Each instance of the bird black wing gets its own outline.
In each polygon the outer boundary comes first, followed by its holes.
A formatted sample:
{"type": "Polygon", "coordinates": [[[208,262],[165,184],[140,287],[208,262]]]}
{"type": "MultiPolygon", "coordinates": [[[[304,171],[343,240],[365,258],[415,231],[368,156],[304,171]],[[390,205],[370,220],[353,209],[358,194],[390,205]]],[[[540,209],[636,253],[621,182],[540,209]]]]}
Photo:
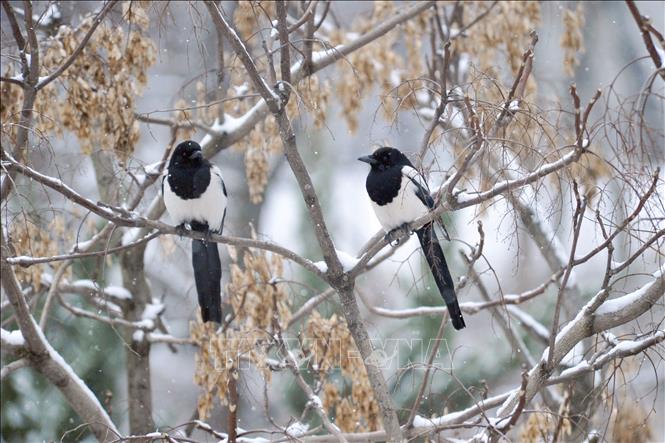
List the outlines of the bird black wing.
{"type": "Polygon", "coordinates": [[[228,197],[227,191],[225,185],[221,172],[218,167],[214,166],[211,166],[210,171],[210,173],[216,175],[219,179],[221,186],[224,197],[228,197]]]}
{"type": "Polygon", "coordinates": [[[415,168],[408,166],[402,167],[402,175],[408,179],[415,187],[414,191],[419,200],[430,209],[434,208],[434,200],[431,195],[425,179],[415,168]]]}
{"type": "MultiPolygon", "coordinates": [[[[415,168],[409,167],[402,168],[403,175],[411,181],[415,188],[414,191],[419,200],[431,210],[435,208],[435,202],[429,190],[427,183],[422,175],[415,168]]],[[[437,217],[436,221],[443,231],[445,239],[450,241],[450,237],[443,221],[440,217],[437,217]]]]}

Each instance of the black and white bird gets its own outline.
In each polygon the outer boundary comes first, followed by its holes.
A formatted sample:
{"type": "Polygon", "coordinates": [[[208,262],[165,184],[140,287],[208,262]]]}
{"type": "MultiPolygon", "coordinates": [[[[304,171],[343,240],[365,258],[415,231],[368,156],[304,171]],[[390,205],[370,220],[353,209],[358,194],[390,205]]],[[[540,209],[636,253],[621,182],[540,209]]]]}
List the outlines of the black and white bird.
{"type": "MultiPolygon", "coordinates": [[[[213,165],[203,157],[200,145],[193,141],[184,141],[177,146],[172,155],[166,176],[162,179],[162,191],[165,205],[175,225],[182,229],[188,225],[193,231],[222,234],[227,204],[227,194],[221,172],[217,166],[213,165]]],[[[202,318],[204,322],[212,321],[222,323],[221,297],[221,281],[222,273],[219,252],[216,242],[194,239],[192,243],[192,259],[195,281],[202,318]]]]}
{"type": "MultiPolygon", "coordinates": [[[[423,177],[413,166],[406,156],[397,149],[389,147],[378,148],[372,155],[361,157],[357,159],[371,165],[371,169],[367,177],[366,186],[375,214],[386,233],[391,234],[394,230],[408,228],[409,223],[426,214],[434,207],[434,200],[423,177]]],[[[434,229],[434,222],[430,222],[415,231],[417,235],[439,291],[446,304],[454,328],[458,330],[466,326],[456,297],[453,280],[434,229]]]]}

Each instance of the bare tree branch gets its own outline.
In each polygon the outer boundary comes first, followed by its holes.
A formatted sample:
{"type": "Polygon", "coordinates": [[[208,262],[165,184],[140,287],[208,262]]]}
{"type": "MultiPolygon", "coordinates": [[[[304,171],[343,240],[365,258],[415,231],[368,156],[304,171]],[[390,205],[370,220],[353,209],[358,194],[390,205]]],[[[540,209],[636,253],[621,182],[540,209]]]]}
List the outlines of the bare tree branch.
{"type": "Polygon", "coordinates": [[[429,376],[434,360],[436,357],[445,330],[445,326],[448,319],[448,315],[442,315],[440,326],[434,341],[434,345],[431,350],[426,365],[426,367],[421,384],[412,407],[410,411],[409,416],[404,426],[406,429],[411,428],[425,391],[427,387],[429,376]]]}
{"type": "MultiPolygon", "coordinates": [[[[626,0],[627,6],[640,30],[644,42],[648,52],[653,61],[657,71],[664,80],[665,78],[665,73],[664,64],[665,60],[662,60],[661,56],[656,49],[650,34],[646,19],[640,13],[634,1],[632,0],[626,0]]],[[[665,47],[661,47],[661,54],[664,53],[665,47]]],[[[660,44],[662,44],[662,35],[660,44]]]]}
{"type": "MultiPolygon", "coordinates": [[[[278,18],[277,28],[279,33],[280,45],[280,58],[281,80],[289,85],[291,82],[291,72],[290,49],[289,35],[286,20],[286,1],[281,0],[277,2],[276,7],[278,18]]],[[[310,3],[314,4],[317,2],[313,1],[310,3]]]]}
{"type": "Polygon", "coordinates": [[[553,376],[546,381],[548,385],[567,383],[579,378],[583,375],[603,368],[610,361],[640,354],[647,349],[660,343],[665,339],[665,331],[660,330],[652,335],[641,340],[633,341],[622,341],[602,354],[596,355],[589,361],[584,360],[575,366],[565,370],[558,376],[553,376]]]}
{"type": "MultiPolygon", "coordinates": [[[[13,361],[2,367],[0,374],[0,380],[4,380],[8,376],[17,370],[21,369],[21,368],[30,366],[29,360],[25,358],[22,358],[17,360],[13,361]]],[[[5,342],[2,347],[6,346],[5,342]]]]}
{"type": "Polygon", "coordinates": [[[577,189],[577,183],[573,181],[573,187],[576,197],[577,205],[573,219],[573,240],[568,263],[561,282],[559,291],[557,296],[551,328],[549,344],[549,351],[547,361],[548,367],[552,369],[554,350],[554,345],[559,326],[559,317],[565,289],[567,286],[573,267],[572,263],[574,259],[579,239],[586,206],[586,199],[581,199],[577,189]]]}

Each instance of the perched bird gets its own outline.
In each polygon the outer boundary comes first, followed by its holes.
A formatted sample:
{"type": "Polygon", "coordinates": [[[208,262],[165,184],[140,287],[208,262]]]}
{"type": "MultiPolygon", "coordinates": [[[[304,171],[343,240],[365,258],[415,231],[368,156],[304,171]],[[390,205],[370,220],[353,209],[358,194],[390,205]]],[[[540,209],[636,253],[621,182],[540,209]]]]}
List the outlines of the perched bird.
{"type": "MultiPolygon", "coordinates": [[[[361,157],[357,159],[372,165],[366,181],[366,189],[372,202],[372,206],[380,223],[389,237],[397,229],[408,229],[409,223],[426,214],[434,207],[434,201],[422,176],[413,166],[406,156],[397,149],[389,147],[378,148],[372,155],[361,157]]],[[[415,231],[417,235],[439,291],[446,304],[454,328],[458,330],[466,326],[456,297],[453,280],[451,276],[442,250],[434,229],[434,222],[430,222],[415,231]]]]}
{"type": "MultiPolygon", "coordinates": [[[[184,141],[178,145],[174,151],[169,163],[167,174],[162,181],[162,191],[165,205],[174,223],[182,230],[188,224],[193,231],[222,234],[227,204],[227,194],[220,170],[203,157],[200,145],[193,141],[184,141]]],[[[201,314],[204,322],[212,321],[222,323],[221,299],[221,282],[222,272],[218,248],[216,242],[194,239],[192,243],[192,261],[201,314]]]]}

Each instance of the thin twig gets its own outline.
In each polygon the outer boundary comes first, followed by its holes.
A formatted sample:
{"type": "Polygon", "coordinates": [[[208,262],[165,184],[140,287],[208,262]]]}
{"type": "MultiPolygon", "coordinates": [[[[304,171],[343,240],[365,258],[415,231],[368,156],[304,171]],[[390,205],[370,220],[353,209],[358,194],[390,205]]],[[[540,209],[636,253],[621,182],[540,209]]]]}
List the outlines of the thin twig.
{"type": "Polygon", "coordinates": [[[573,218],[573,240],[569,256],[569,260],[561,282],[556,301],[551,328],[547,361],[547,367],[553,370],[554,346],[559,326],[559,317],[565,289],[574,267],[574,262],[583,220],[587,203],[585,198],[581,198],[578,191],[577,183],[573,180],[573,188],[576,199],[576,209],[573,218]]]}
{"type": "Polygon", "coordinates": [[[169,119],[162,119],[143,114],[135,113],[134,116],[136,120],[146,123],[167,126],[177,129],[200,129],[211,135],[216,136],[220,134],[211,127],[196,121],[189,121],[185,122],[169,119]]]}
{"type": "Polygon", "coordinates": [[[522,371],[522,380],[521,385],[519,391],[519,398],[518,402],[507,423],[498,430],[501,434],[505,435],[510,428],[515,425],[525,407],[526,403],[526,389],[528,381],[528,374],[525,368],[522,371]]]}
{"type": "MultiPolygon", "coordinates": [[[[20,87],[24,87],[24,83],[23,81],[16,78],[10,77],[0,76],[0,82],[2,82],[14,84],[20,86],[20,87]]],[[[4,1],[3,4],[5,3],[4,1]]]]}
{"type": "Polygon", "coordinates": [[[30,361],[26,358],[20,358],[20,359],[13,361],[2,367],[0,371],[0,380],[3,380],[12,373],[21,368],[30,366],[30,361]]]}
{"type": "Polygon", "coordinates": [[[71,260],[90,257],[98,257],[110,255],[130,249],[147,242],[161,235],[161,232],[153,232],[147,236],[135,241],[116,247],[98,251],[83,252],[66,254],[52,256],[34,257],[23,256],[15,257],[8,257],[4,258],[8,263],[25,267],[29,267],[34,265],[39,264],[71,260]]]}
{"type": "Polygon", "coordinates": [[[335,294],[335,290],[333,288],[329,288],[317,296],[311,298],[298,309],[290,318],[288,323],[287,328],[289,328],[300,320],[307,315],[320,304],[328,299],[335,294]]]}
{"type": "Polygon", "coordinates": [[[438,332],[434,340],[434,344],[432,348],[425,367],[425,373],[415,400],[411,408],[408,419],[404,426],[406,429],[411,428],[424,394],[427,387],[430,372],[435,358],[436,358],[445,330],[445,326],[448,319],[445,313],[442,317],[438,332]]]}
{"type": "Polygon", "coordinates": [[[288,31],[289,34],[299,29],[309,18],[313,14],[319,0],[314,0],[310,1],[308,7],[302,15],[296,22],[289,26],[288,31]]]}
{"type": "Polygon", "coordinates": [[[5,11],[8,20],[15,40],[17,44],[17,47],[20,53],[22,53],[22,63],[27,66],[27,64],[25,61],[25,56],[24,52],[26,43],[19,26],[14,9],[11,4],[7,1],[2,1],[2,6],[5,11]]]}
{"type": "MultiPolygon", "coordinates": [[[[522,364],[527,364],[531,366],[535,364],[535,360],[521,337],[513,331],[507,319],[497,307],[490,307],[490,311],[504,333],[510,343],[512,348],[517,351],[518,358],[522,361],[522,364]]],[[[477,287],[482,298],[487,302],[492,301],[488,291],[478,274],[470,263],[469,257],[462,253],[462,259],[469,263],[469,274],[473,282],[477,287]]]]}
{"type": "Polygon", "coordinates": [[[574,267],[587,261],[604,249],[638,216],[641,212],[649,198],[653,195],[657,188],[657,185],[659,180],[660,168],[655,169],[650,186],[646,192],[641,196],[636,207],[632,213],[616,226],[616,229],[601,243],[584,256],[577,259],[573,262],[574,267]]]}
{"type": "Polygon", "coordinates": [[[440,85],[441,90],[440,94],[439,103],[436,108],[434,113],[434,117],[427,128],[423,137],[419,151],[417,168],[422,170],[422,163],[426,152],[429,147],[429,142],[434,131],[440,122],[440,119],[448,103],[447,81],[448,71],[448,67],[450,56],[450,42],[445,42],[444,47],[443,67],[442,69],[440,85]]]}
{"type": "MultiPolygon", "coordinates": [[[[663,79],[665,79],[665,75],[664,62],[655,47],[645,19],[640,13],[634,1],[632,0],[626,0],[626,4],[632,15],[639,29],[648,52],[652,59],[657,70],[663,79]]],[[[661,49],[665,50],[665,47],[661,49]]]]}

